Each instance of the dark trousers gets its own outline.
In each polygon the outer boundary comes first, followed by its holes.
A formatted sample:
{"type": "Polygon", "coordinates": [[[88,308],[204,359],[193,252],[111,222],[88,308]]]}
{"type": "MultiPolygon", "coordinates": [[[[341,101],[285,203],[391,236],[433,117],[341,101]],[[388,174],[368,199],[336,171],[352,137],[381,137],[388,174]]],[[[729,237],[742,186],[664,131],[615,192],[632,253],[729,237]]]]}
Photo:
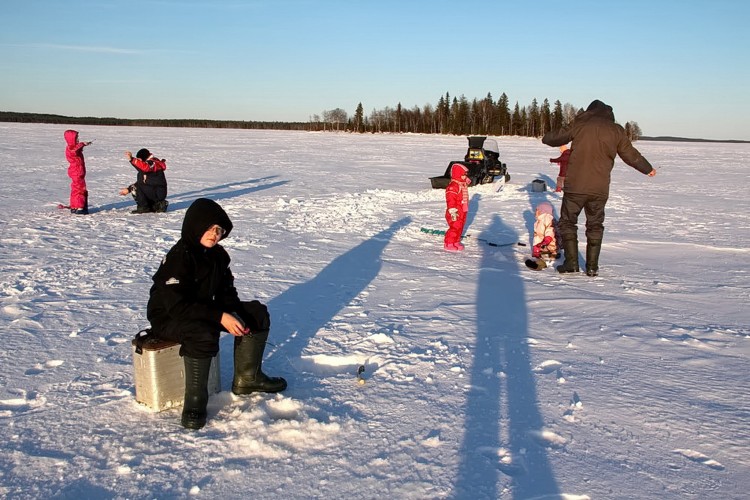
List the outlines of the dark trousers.
{"type": "MultiPolygon", "coordinates": [[[[180,355],[195,358],[210,358],[219,353],[219,341],[221,332],[223,328],[220,323],[196,320],[178,320],[168,321],[164,328],[154,334],[159,338],[181,343],[180,355]]],[[[243,302],[236,312],[247,326],[254,332],[261,331],[267,331],[270,327],[270,318],[266,306],[255,300],[248,302],[243,302]]]]}
{"type": "Polygon", "coordinates": [[[605,206],[609,196],[603,195],[590,195],[564,192],[560,214],[559,227],[560,233],[563,241],[577,239],[577,229],[578,217],[583,210],[586,216],[586,235],[587,239],[602,239],[604,231],[605,206]]]}
{"type": "Polygon", "coordinates": [[[167,185],[151,185],[143,183],[137,183],[136,185],[135,196],[136,204],[140,207],[154,208],[154,203],[165,200],[167,195],[167,185]]]}

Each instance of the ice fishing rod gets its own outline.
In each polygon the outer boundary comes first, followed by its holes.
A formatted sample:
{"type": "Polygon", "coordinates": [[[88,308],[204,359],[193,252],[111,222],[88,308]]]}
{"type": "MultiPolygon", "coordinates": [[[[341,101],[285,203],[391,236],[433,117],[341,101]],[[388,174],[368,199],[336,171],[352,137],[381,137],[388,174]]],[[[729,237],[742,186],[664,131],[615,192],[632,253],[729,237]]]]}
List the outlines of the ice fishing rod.
{"type": "MultiPolygon", "coordinates": [[[[516,245],[519,246],[528,246],[524,243],[519,241],[515,242],[501,243],[493,242],[481,237],[477,237],[470,233],[466,233],[468,234],[462,235],[461,239],[467,238],[471,238],[484,243],[490,246],[495,247],[503,247],[516,245]]],[[[438,235],[445,235],[447,230],[442,230],[422,227],[420,231],[427,234],[438,235]]]]}

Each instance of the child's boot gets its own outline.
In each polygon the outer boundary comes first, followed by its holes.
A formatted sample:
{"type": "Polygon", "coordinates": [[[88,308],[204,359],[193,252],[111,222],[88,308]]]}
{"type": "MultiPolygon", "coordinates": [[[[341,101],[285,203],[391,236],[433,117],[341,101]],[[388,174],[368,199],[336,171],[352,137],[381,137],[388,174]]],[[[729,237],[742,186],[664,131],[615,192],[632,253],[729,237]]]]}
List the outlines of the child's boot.
{"type": "Polygon", "coordinates": [[[185,379],[185,395],[182,415],[181,420],[183,427],[190,429],[200,429],[205,425],[207,418],[208,386],[208,380],[212,358],[191,358],[184,355],[185,379]]]}
{"type": "Polygon", "coordinates": [[[234,344],[234,377],[232,387],[232,392],[237,395],[243,395],[258,392],[275,393],[285,390],[287,386],[286,379],[279,377],[268,377],[262,370],[262,359],[269,332],[265,330],[239,337],[235,337],[234,344]]]}

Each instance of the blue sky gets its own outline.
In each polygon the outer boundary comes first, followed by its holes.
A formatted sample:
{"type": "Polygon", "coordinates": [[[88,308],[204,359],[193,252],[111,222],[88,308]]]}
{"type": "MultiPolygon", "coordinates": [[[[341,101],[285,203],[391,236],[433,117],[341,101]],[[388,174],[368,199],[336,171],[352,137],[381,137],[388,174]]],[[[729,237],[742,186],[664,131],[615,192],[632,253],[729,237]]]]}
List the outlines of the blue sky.
{"type": "Polygon", "coordinates": [[[189,118],[306,121],[328,109],[341,108],[351,115],[360,101],[366,114],[386,107],[435,105],[442,94],[482,99],[490,92],[495,100],[505,91],[512,105],[547,99],[584,107],[595,98],[612,105],[619,122],[637,121],[644,134],[750,140],[750,34],[750,3],[745,0],[645,1],[536,1],[245,0],[3,0],[3,28],[0,32],[0,110],[130,118],[189,118]]]}

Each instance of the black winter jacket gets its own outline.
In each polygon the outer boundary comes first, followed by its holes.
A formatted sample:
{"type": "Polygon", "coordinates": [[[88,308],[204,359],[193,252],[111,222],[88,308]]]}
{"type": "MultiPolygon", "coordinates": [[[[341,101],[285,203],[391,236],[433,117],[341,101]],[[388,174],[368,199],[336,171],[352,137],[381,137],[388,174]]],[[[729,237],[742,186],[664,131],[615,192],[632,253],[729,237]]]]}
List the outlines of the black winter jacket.
{"type": "Polygon", "coordinates": [[[233,226],[227,214],[217,203],[208,199],[202,198],[196,200],[187,210],[183,223],[180,239],[168,252],[154,276],[147,308],[147,315],[155,334],[161,332],[167,323],[174,320],[187,321],[194,320],[214,322],[221,329],[221,319],[223,312],[231,312],[238,309],[240,302],[230,267],[230,257],[220,243],[209,249],[200,244],[201,236],[214,224],[221,226],[226,232],[222,239],[229,235],[233,226]]]}
{"type": "Polygon", "coordinates": [[[617,154],[627,164],[645,174],[651,173],[651,165],[632,144],[622,126],[616,123],[611,107],[598,100],[594,100],[584,113],[580,114],[566,129],[548,132],[542,139],[543,143],[550,146],[561,146],[572,141],[572,145],[565,182],[565,192],[576,194],[591,194],[608,196],[612,170],[617,154]]]}

